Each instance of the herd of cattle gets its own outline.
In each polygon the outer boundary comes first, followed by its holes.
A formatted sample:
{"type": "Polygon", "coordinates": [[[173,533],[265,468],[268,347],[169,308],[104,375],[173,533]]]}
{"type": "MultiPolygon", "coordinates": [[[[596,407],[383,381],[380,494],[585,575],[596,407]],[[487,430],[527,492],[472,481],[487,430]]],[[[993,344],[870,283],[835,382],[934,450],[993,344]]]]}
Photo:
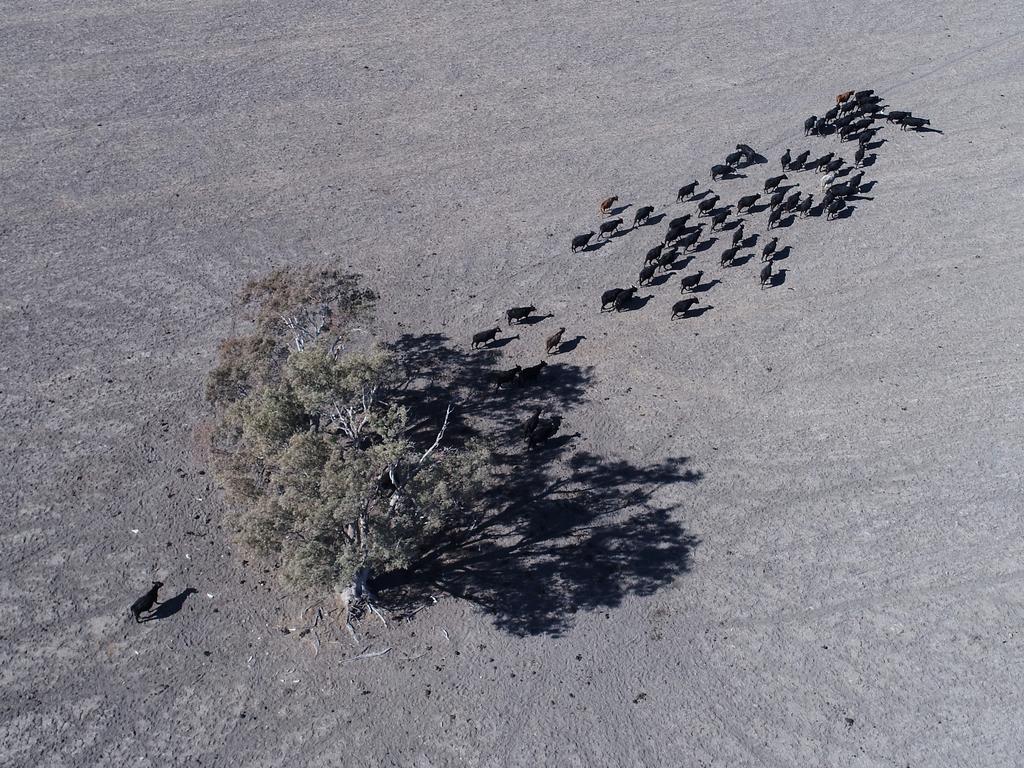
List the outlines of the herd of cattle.
{"type": "MultiPolygon", "coordinates": [[[[699,182],[695,180],[677,189],[674,203],[697,203],[694,210],[672,218],[661,241],[646,251],[635,285],[608,289],[600,296],[600,311],[618,312],[631,308],[639,286],[651,285],[658,274],[684,269],[695,256],[689,254],[707,250],[718,240],[714,233],[730,232],[727,247],[720,253],[719,264],[722,268],[741,266],[756,255],[740,256],[740,251],[756,245],[760,235],[748,231],[754,228],[753,215],[767,211],[764,236],[791,225],[797,217],[824,216],[828,221],[852,215],[851,200],[867,199],[860,195],[874,183],[864,183],[864,167],[872,165],[877,157],[872,152],[887,140],[878,137],[883,121],[898,124],[904,130],[929,131],[930,121],[905,111],[890,110],[873,90],[842,92],[823,116],[811,115],[803,123],[805,137],[837,136],[839,147],[814,158],[808,148],[794,154],[788,147],[779,160],[782,173],[765,179],[761,192],[740,196],[734,204],[721,204],[722,197],[709,188],[698,192],[699,182]],[[811,171],[822,174],[811,192],[799,190],[799,184],[785,184],[796,174],[811,171]],[[851,160],[838,155],[843,145],[854,147],[851,160]]],[[[647,204],[635,210],[631,227],[619,215],[630,206],[617,207],[619,196],[610,196],[600,203],[599,212],[605,218],[595,230],[571,238],[572,253],[599,249],[612,239],[650,225],[656,207],[647,204]]],[[[713,182],[747,177],[737,172],[768,161],[747,144],[740,144],[709,171],[713,182]]],[[[700,314],[698,292],[708,290],[714,283],[701,285],[704,269],[681,275],[679,288],[684,297],[672,304],[671,321],[700,314]]],[[[771,237],[761,247],[759,281],[761,289],[779,284],[781,275],[773,270],[776,260],[788,255],[789,248],[779,248],[779,237],[771,237]]],[[[532,367],[517,366],[494,373],[495,390],[535,382],[547,364],[543,360],[532,367]]],[[[539,446],[557,433],[560,419],[541,420],[539,410],[523,426],[529,446],[539,446]]],[[[506,313],[507,325],[523,322],[537,310],[535,306],[509,308],[506,313]]],[[[501,331],[500,325],[473,335],[473,349],[491,344],[501,331]]],[[[546,354],[558,353],[565,328],[560,328],[545,344],[546,354]]]]}

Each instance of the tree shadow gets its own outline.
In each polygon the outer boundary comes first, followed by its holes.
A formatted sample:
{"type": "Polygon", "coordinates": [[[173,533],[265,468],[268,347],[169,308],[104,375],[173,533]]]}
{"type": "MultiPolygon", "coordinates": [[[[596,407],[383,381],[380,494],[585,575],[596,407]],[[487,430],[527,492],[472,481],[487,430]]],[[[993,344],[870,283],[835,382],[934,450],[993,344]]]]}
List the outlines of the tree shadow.
{"type": "Polygon", "coordinates": [[[500,355],[481,349],[472,354],[456,347],[442,334],[405,334],[390,345],[403,357],[416,386],[412,388],[417,404],[439,403],[441,411],[452,397],[459,403],[455,442],[483,438],[491,444],[500,481],[494,485],[476,517],[434,539],[411,567],[374,578],[373,587],[399,620],[431,590],[439,590],[468,601],[490,616],[498,627],[514,635],[562,636],[581,612],[611,609],[630,596],[648,596],[672,583],[690,569],[692,552],[699,542],[676,518],[676,510],[654,502],[658,490],[669,485],[697,483],[703,475],[692,469],[686,456],[640,465],[579,450],[572,429],[572,410],[586,398],[594,376],[589,368],[549,362],[540,385],[499,393],[500,402],[488,393],[490,371],[500,363],[500,355]],[[527,447],[522,422],[539,408],[564,417],[561,433],[535,450],[527,447]]]}
{"type": "Polygon", "coordinates": [[[155,610],[142,620],[143,622],[163,620],[177,614],[182,608],[187,600],[192,594],[196,594],[199,591],[190,587],[184,590],[177,595],[159,604],[155,610]]]}

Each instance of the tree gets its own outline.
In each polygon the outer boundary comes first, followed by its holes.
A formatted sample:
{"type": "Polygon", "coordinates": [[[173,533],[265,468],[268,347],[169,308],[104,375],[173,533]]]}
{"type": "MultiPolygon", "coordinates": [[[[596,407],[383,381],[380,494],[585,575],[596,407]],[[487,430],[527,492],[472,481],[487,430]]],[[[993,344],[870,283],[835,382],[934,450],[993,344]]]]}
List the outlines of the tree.
{"type": "Polygon", "coordinates": [[[449,403],[429,439],[418,439],[411,411],[417,399],[402,361],[395,352],[378,343],[347,351],[348,323],[366,317],[374,299],[352,276],[323,271],[277,271],[271,277],[248,286],[242,302],[251,307],[252,334],[223,342],[219,361],[207,380],[207,394],[217,411],[209,445],[215,472],[237,512],[244,543],[262,554],[278,558],[290,580],[315,587],[331,587],[351,598],[373,600],[368,584],[375,575],[410,567],[418,556],[444,536],[458,534],[473,521],[490,477],[490,455],[475,443],[457,447],[444,444],[455,403],[449,403]]]}

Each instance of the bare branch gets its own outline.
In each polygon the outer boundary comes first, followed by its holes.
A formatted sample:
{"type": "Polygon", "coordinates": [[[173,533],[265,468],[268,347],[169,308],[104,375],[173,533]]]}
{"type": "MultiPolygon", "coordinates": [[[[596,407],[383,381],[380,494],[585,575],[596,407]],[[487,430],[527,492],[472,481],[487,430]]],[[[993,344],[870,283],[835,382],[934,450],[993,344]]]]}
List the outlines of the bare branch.
{"type": "Polygon", "coordinates": [[[433,453],[440,444],[444,436],[454,404],[452,401],[447,407],[444,419],[441,427],[433,444],[424,453],[417,462],[417,466],[422,465],[425,460],[433,453]]]}

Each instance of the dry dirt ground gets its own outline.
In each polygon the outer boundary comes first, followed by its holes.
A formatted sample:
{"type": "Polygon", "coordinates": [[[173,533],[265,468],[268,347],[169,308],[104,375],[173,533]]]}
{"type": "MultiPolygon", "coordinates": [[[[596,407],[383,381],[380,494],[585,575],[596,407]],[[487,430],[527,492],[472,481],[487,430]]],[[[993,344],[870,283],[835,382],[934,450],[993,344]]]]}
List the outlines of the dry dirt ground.
{"type": "MultiPolygon", "coordinates": [[[[637,3],[12,2],[0,21],[0,256],[2,260],[2,542],[0,552],[0,760],[4,766],[556,766],[1006,766],[1023,764],[1022,369],[1024,15],[1019,2],[637,3]],[[551,406],[564,414],[566,437],[532,471],[578,483],[566,524],[556,490],[535,509],[541,549],[547,524],[557,533],[539,560],[498,553],[462,581],[462,598],[447,596],[387,630],[366,622],[359,648],[321,622],[321,651],[296,631],[305,602],[229,546],[221,501],[193,445],[204,412],[202,385],[241,282],[275,266],[324,260],[361,270],[382,294],[379,335],[468,354],[468,338],[513,304],[535,303],[546,318],[491,354],[500,366],[537,361],[542,337],[563,324],[574,347],[560,356],[551,406]],[[847,219],[809,218],[777,231],[789,251],[782,284],[760,291],[757,262],[720,269],[721,239],[686,268],[706,270],[705,314],[670,323],[679,275],[641,292],[633,312],[599,315],[599,292],[631,281],[665,221],[572,256],[567,241],[597,223],[596,201],[608,194],[678,216],[673,192],[742,141],[770,160],[714,187],[728,203],[758,187],[786,147],[825,153],[837,139],[804,139],[800,122],[847,88],[877,88],[890,105],[930,117],[939,134],[883,130],[870,193],[847,219]],[[166,581],[164,617],[136,627],[126,607],[153,577],[166,581]],[[363,649],[391,653],[349,662],[363,649]]],[[[749,217],[748,231],[763,233],[764,213],[749,217]]]]}

